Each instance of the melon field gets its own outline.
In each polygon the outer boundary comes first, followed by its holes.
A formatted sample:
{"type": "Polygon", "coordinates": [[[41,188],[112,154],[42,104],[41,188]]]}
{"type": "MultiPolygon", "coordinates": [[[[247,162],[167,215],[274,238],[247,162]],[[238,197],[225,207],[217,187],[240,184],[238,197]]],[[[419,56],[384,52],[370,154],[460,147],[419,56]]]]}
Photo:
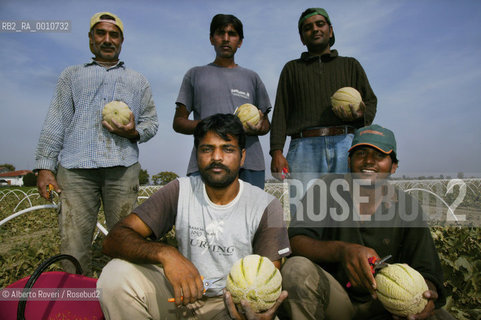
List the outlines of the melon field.
{"type": "MultiPolygon", "coordinates": [[[[397,185],[419,199],[425,211],[439,216],[431,225],[431,231],[444,269],[445,285],[448,296],[446,308],[456,319],[481,319],[481,179],[476,179],[454,180],[416,180],[394,181],[397,185]],[[442,221],[439,217],[447,217],[448,223],[442,221]]],[[[59,253],[59,236],[57,224],[57,212],[55,208],[41,208],[24,214],[0,225],[0,289],[31,274],[42,261],[59,253]]],[[[29,208],[52,204],[38,197],[35,188],[4,187],[0,189],[0,222],[15,213],[29,208]]],[[[109,258],[101,254],[100,249],[104,236],[102,232],[98,232],[93,240],[93,276],[98,277],[103,266],[108,262],[109,258]]],[[[286,187],[281,184],[266,184],[266,191],[278,197],[286,208],[288,203],[286,187]]],[[[139,193],[139,201],[142,201],[155,191],[157,187],[143,187],[139,193]]],[[[59,264],[51,266],[51,269],[60,269],[59,264]]],[[[99,222],[103,222],[102,211],[99,216],[99,222]]],[[[172,241],[172,234],[170,234],[167,241],[172,241]]],[[[59,200],[55,196],[54,205],[59,200]]]]}

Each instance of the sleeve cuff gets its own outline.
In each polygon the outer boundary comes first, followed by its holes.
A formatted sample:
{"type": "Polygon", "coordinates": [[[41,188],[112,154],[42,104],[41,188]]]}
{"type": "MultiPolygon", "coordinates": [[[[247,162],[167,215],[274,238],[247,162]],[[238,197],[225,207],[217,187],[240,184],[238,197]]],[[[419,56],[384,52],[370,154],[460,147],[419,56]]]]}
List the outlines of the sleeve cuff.
{"type": "Polygon", "coordinates": [[[57,169],[57,160],[51,159],[37,159],[35,163],[34,170],[35,171],[41,170],[44,169],[49,170],[55,173],[57,169]]]}

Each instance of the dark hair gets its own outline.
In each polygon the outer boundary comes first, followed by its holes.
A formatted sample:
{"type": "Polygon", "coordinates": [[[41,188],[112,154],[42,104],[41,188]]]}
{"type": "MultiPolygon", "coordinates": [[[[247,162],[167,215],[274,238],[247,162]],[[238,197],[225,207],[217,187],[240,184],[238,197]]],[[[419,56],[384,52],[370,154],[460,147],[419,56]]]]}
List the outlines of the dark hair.
{"type": "Polygon", "coordinates": [[[398,160],[395,152],[393,151],[389,154],[391,158],[393,163],[398,164],[399,161],[398,160]]]}
{"type": "MultiPolygon", "coordinates": [[[[388,155],[391,157],[392,163],[397,164],[398,164],[399,160],[398,161],[396,153],[397,152],[393,151],[388,155]]],[[[359,146],[353,149],[349,152],[349,158],[352,158],[353,152],[354,152],[360,147],[362,147],[362,145],[359,146]]]]}
{"type": "Polygon", "coordinates": [[[110,15],[106,14],[104,14],[99,18],[102,20],[111,20],[116,21],[116,19],[110,15]]]}
{"type": "Polygon", "coordinates": [[[213,18],[210,25],[210,35],[212,38],[216,30],[225,28],[227,25],[231,24],[236,31],[239,35],[240,39],[243,40],[244,36],[243,31],[243,27],[242,23],[238,18],[233,15],[227,14],[218,14],[213,17],[213,18]]]}
{"type": "Polygon", "coordinates": [[[241,150],[245,149],[246,143],[246,137],[244,129],[242,124],[238,117],[232,114],[222,114],[218,113],[208,117],[200,121],[194,130],[194,144],[196,149],[198,148],[200,141],[207,133],[207,132],[212,131],[218,135],[226,141],[230,141],[229,135],[237,139],[238,144],[241,150]]]}
{"type": "MultiPolygon", "coordinates": [[[[302,13],[299,19],[299,21],[306,16],[312,13],[317,11],[317,8],[308,8],[302,13]]],[[[298,26],[299,34],[302,35],[302,27],[303,23],[299,23],[298,26]]],[[[327,19],[326,20],[329,26],[331,26],[331,23],[329,18],[323,17],[327,19]]]]}

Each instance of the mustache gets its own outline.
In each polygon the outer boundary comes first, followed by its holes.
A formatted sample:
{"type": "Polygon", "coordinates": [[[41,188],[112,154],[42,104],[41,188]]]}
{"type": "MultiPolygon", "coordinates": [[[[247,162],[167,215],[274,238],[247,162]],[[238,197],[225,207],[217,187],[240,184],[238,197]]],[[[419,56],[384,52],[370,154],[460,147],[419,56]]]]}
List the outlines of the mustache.
{"type": "Polygon", "coordinates": [[[220,168],[225,170],[229,172],[230,172],[229,168],[220,163],[213,163],[211,164],[204,169],[207,170],[216,168],[220,168]]]}
{"type": "Polygon", "coordinates": [[[115,48],[115,47],[114,45],[110,43],[105,43],[107,44],[103,44],[99,47],[103,49],[106,48],[106,49],[115,48]]]}

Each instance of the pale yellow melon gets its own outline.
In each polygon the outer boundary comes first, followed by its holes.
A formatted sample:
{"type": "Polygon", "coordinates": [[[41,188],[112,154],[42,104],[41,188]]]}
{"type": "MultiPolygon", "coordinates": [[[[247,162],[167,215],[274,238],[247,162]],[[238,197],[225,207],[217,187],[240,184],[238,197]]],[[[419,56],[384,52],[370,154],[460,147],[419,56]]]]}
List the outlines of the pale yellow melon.
{"type": "Polygon", "coordinates": [[[375,277],[377,285],[377,294],[378,298],[387,311],[395,315],[402,316],[414,315],[422,311],[425,307],[427,303],[427,299],[423,297],[423,293],[429,289],[422,275],[417,271],[408,265],[400,264],[391,264],[381,269],[375,277]]]}
{"type": "Polygon", "coordinates": [[[344,87],[337,90],[331,97],[331,101],[332,107],[334,112],[338,115],[340,114],[340,109],[342,108],[349,114],[351,114],[351,110],[349,106],[350,104],[353,105],[354,111],[358,112],[360,109],[362,98],[359,92],[355,88],[349,87],[344,87]]]}
{"type": "Polygon", "coordinates": [[[234,263],[227,278],[226,289],[231,293],[234,303],[238,304],[243,300],[247,300],[251,308],[257,312],[262,312],[272,307],[280,295],[282,290],[282,277],[279,271],[268,258],[257,255],[248,255],[234,263]]]}
{"type": "Polygon", "coordinates": [[[127,104],[121,101],[111,101],[105,105],[102,111],[102,118],[112,126],[114,126],[112,119],[121,124],[124,125],[128,124],[130,120],[130,110],[127,104]]]}
{"type": "Polygon", "coordinates": [[[247,122],[251,123],[253,125],[257,125],[260,119],[259,111],[257,107],[251,104],[247,103],[240,106],[235,110],[234,114],[239,117],[244,127],[246,128],[248,127],[246,123],[247,122]]]}

